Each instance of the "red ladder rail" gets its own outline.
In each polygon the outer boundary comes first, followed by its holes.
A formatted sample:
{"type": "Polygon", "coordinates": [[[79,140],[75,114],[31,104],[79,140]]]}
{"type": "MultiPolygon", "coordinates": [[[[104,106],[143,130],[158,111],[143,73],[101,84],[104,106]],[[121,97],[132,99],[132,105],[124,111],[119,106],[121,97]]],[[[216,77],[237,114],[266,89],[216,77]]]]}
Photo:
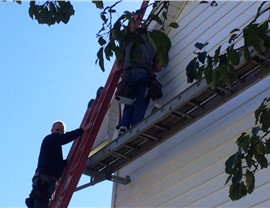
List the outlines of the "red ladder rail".
{"type": "MultiPolygon", "coordinates": [[[[68,207],[68,205],[75,190],[85,167],[85,165],[102,123],[109,106],[120,77],[121,70],[117,70],[116,64],[114,64],[108,78],[100,97],[97,97],[92,107],[86,111],[85,115],[82,122],[81,126],[83,126],[87,123],[92,123],[93,125],[89,131],[84,133],[82,137],[74,141],[70,151],[68,155],[68,164],[64,171],[55,193],[54,197],[50,204],[49,208],[64,208],[68,207]]],[[[145,12],[148,5],[149,1],[143,1],[141,7],[142,13],[136,16],[136,26],[140,25],[141,20],[145,12]]]]}
{"type": "Polygon", "coordinates": [[[87,160],[101,125],[106,113],[120,76],[120,72],[113,69],[110,74],[106,84],[100,97],[96,99],[96,100],[90,110],[87,110],[83,124],[88,122],[93,123],[93,127],[88,131],[90,132],[85,132],[83,136],[75,142],[73,148],[70,149],[71,153],[68,158],[70,159],[67,167],[66,167],[60,182],[55,193],[54,199],[50,204],[50,208],[63,208],[67,207],[74,191],[78,183],[85,166],[87,160]]]}

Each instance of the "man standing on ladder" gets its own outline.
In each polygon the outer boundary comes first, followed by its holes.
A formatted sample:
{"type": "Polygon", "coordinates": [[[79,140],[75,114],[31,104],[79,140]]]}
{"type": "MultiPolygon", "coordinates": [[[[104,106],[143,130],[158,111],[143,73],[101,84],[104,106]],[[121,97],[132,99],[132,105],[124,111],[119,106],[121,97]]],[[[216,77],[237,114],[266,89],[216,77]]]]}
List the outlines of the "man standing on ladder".
{"type": "MultiPolygon", "coordinates": [[[[134,36],[132,43],[128,43],[125,48],[124,55],[124,60],[119,60],[118,63],[119,64],[123,63],[123,74],[121,75],[122,79],[126,79],[130,87],[127,97],[130,98],[129,101],[132,100],[134,101],[129,103],[123,103],[125,104],[122,117],[117,127],[115,128],[119,130],[118,136],[120,136],[133,126],[144,118],[146,111],[150,101],[150,95],[148,90],[151,79],[154,75],[154,72],[160,72],[162,67],[161,67],[158,62],[155,49],[152,45],[147,36],[147,30],[143,28],[138,28],[130,35],[134,36]]],[[[119,99],[120,104],[122,99],[119,99]]],[[[125,99],[126,101],[129,99],[125,99]]]]}
{"type": "Polygon", "coordinates": [[[90,129],[92,125],[90,124],[84,126],[84,127],[65,133],[65,124],[61,121],[54,122],[51,130],[51,134],[47,135],[44,139],[42,143],[38,160],[38,165],[34,176],[32,180],[32,190],[29,196],[25,201],[28,208],[48,208],[49,201],[51,197],[55,190],[56,185],[62,175],[64,169],[67,164],[67,160],[63,160],[62,150],[62,146],[74,140],[90,129]]]}

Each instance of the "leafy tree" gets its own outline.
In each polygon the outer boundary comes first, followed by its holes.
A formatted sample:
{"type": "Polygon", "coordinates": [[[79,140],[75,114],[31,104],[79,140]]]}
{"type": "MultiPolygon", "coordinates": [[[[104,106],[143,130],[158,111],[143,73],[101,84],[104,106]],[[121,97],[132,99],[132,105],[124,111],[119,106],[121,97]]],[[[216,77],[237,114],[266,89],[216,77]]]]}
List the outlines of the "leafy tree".
{"type": "Polygon", "coordinates": [[[54,25],[53,24],[62,22],[66,24],[67,23],[68,23],[70,18],[75,12],[72,5],[69,1],[47,1],[44,3],[40,5],[35,1],[30,1],[29,14],[32,19],[36,19],[40,24],[54,25]]]}
{"type": "MultiPolygon", "coordinates": [[[[269,56],[270,48],[270,37],[268,36],[269,26],[269,19],[261,23],[257,23],[257,19],[263,14],[270,11],[270,6],[262,9],[266,2],[262,2],[255,17],[245,28],[241,30],[237,28],[231,31],[229,40],[225,43],[228,45],[224,52],[221,51],[222,45],[219,46],[215,51],[214,55],[211,56],[205,49],[208,43],[196,43],[195,46],[200,52],[194,52],[196,56],[189,63],[186,68],[187,82],[200,81],[204,76],[210,88],[214,89],[219,86],[225,83],[229,88],[232,83],[238,79],[236,67],[240,62],[240,53],[244,54],[244,58],[247,63],[251,62],[250,48],[254,48],[258,54],[265,56],[269,56]],[[235,48],[235,44],[240,38],[244,38],[244,45],[239,48],[235,48]]],[[[252,133],[243,132],[236,141],[238,147],[238,151],[229,157],[225,163],[225,172],[229,175],[225,183],[226,184],[231,182],[229,190],[229,197],[233,200],[237,200],[247,195],[252,193],[255,187],[255,173],[259,168],[263,169],[268,167],[268,160],[266,155],[270,153],[270,98],[265,98],[259,107],[255,112],[255,125],[252,129],[252,133]]],[[[259,62],[262,74],[267,69],[269,70],[270,63],[268,58],[260,64],[259,62]]]]}
{"type": "MultiPolygon", "coordinates": [[[[122,0],[110,6],[104,8],[103,3],[99,1],[95,1],[97,8],[103,9],[99,16],[103,22],[102,26],[97,35],[99,44],[101,46],[97,54],[97,58],[96,63],[98,63],[101,69],[105,71],[104,64],[104,56],[109,61],[114,55],[118,59],[123,59],[123,52],[122,50],[124,46],[129,43],[133,43],[135,46],[142,43],[142,39],[136,38],[132,32],[136,23],[136,17],[140,17],[140,15],[144,13],[145,7],[133,12],[125,11],[114,23],[113,19],[113,15],[116,11],[115,8],[122,0]]],[[[148,37],[157,51],[157,55],[160,63],[163,66],[167,65],[169,58],[168,53],[171,46],[171,42],[167,35],[163,32],[164,30],[165,23],[167,19],[167,15],[170,2],[168,1],[163,1],[161,2],[155,2],[147,6],[149,7],[152,6],[153,8],[150,13],[146,19],[141,19],[141,27],[147,30],[148,26],[153,21],[157,22],[160,26],[160,30],[147,31],[148,37]]],[[[177,23],[173,22],[168,25],[173,28],[177,28],[178,27],[177,23]]],[[[135,52],[135,57],[140,54],[135,52]]]]}

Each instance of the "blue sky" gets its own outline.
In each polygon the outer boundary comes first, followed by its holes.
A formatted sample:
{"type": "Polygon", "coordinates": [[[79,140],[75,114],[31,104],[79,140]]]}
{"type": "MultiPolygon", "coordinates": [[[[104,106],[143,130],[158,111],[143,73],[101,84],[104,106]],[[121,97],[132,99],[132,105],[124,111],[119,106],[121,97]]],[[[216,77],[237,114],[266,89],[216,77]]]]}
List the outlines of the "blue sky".
{"type": "MultiPolygon", "coordinates": [[[[31,19],[28,14],[29,3],[23,1],[21,5],[11,2],[0,2],[0,23],[1,31],[0,48],[1,52],[0,59],[0,93],[1,97],[0,108],[0,133],[1,143],[0,147],[1,169],[1,188],[0,207],[25,207],[24,200],[28,195],[31,189],[31,179],[35,170],[41,142],[46,135],[50,133],[52,123],[56,120],[63,120],[67,126],[67,130],[72,130],[79,127],[86,110],[88,101],[95,97],[97,89],[105,84],[112,63],[106,62],[107,71],[103,72],[95,65],[96,55],[99,48],[95,35],[100,28],[99,10],[89,1],[73,2],[75,13],[68,24],[59,24],[51,26],[41,25],[31,19]]],[[[81,191],[74,194],[69,207],[110,207],[111,201],[112,182],[106,181],[81,191]]],[[[129,2],[121,5],[126,10],[133,10],[139,8],[141,1],[129,2]]],[[[66,145],[63,155],[67,155],[70,145],[66,145]]],[[[90,179],[83,176],[81,183],[86,182],[90,179]]],[[[113,0],[106,3],[111,4],[113,0]]]]}

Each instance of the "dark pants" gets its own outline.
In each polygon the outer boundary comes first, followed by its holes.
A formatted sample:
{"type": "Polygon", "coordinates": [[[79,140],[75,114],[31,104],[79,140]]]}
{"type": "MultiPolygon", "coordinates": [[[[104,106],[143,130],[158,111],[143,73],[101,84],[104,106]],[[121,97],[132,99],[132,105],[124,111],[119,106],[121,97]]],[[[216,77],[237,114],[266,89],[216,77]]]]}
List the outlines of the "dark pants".
{"type": "Polygon", "coordinates": [[[33,177],[32,182],[32,190],[29,196],[30,197],[26,199],[25,202],[28,208],[48,208],[50,199],[55,190],[55,186],[57,181],[54,177],[47,176],[43,174],[38,173],[33,177]]]}
{"type": "Polygon", "coordinates": [[[149,72],[145,69],[141,68],[135,68],[130,70],[130,79],[131,85],[133,89],[131,94],[130,97],[132,98],[136,98],[134,105],[125,105],[123,112],[123,115],[120,122],[120,126],[124,126],[128,128],[129,128],[137,123],[143,119],[150,101],[150,99],[149,95],[147,91],[147,87],[149,80],[149,76],[150,76],[149,72]]]}

